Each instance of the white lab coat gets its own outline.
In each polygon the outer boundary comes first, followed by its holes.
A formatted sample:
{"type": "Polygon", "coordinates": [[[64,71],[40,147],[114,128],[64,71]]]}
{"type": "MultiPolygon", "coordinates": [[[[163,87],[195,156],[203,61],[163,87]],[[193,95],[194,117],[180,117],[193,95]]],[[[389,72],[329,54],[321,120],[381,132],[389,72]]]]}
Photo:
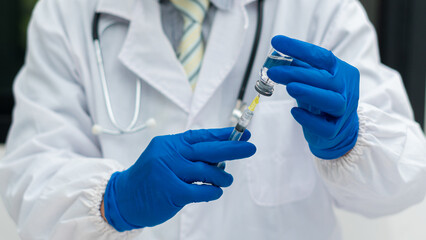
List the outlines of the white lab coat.
{"type": "Polygon", "coordinates": [[[111,173],[130,167],[154,136],[180,132],[191,129],[227,126],[251,49],[255,29],[256,5],[252,0],[236,0],[231,10],[217,12],[209,37],[203,65],[196,90],[192,93],[190,86],[170,44],[162,31],[159,5],[156,0],[41,0],[36,7],[29,29],[28,52],[25,65],[17,78],[14,88],[16,100],[13,125],[8,138],[6,157],[0,162],[0,190],[10,214],[17,224],[22,239],[145,239],[150,240],[243,239],[247,240],[270,239],[325,240],[340,239],[339,228],[332,209],[333,205],[371,217],[395,213],[424,199],[426,184],[426,141],[419,126],[412,120],[413,115],[399,74],[380,63],[375,32],[359,2],[354,0],[266,0],[264,29],[247,94],[247,101],[255,97],[253,87],[273,35],[281,34],[313,43],[331,50],[339,57],[357,67],[361,73],[361,97],[359,106],[360,130],[358,142],[354,149],[344,157],[331,161],[315,159],[309,150],[300,126],[291,118],[290,109],[296,105],[283,86],[277,86],[274,96],[262,99],[249,128],[258,151],[252,158],[228,163],[227,169],[235,178],[234,183],[218,201],[188,205],[172,219],[158,226],[119,234],[101,219],[99,209],[103,193],[111,173]],[[95,10],[104,13],[100,25],[102,46],[113,109],[120,125],[125,126],[131,121],[134,107],[136,77],[142,79],[142,98],[140,123],[154,117],[159,126],[138,133],[119,136],[103,135],[95,136],[90,132],[94,123],[112,129],[105,105],[91,35],[91,24],[95,10]]]}

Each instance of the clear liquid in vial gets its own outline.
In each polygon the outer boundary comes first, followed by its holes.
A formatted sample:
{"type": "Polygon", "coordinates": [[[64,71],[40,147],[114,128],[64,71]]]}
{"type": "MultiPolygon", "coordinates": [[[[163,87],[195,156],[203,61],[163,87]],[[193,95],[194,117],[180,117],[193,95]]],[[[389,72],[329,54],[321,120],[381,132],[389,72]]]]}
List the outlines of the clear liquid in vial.
{"type": "Polygon", "coordinates": [[[258,93],[264,96],[270,96],[273,94],[275,83],[268,77],[267,72],[270,68],[277,66],[285,66],[291,65],[291,64],[294,59],[284,54],[280,53],[273,49],[272,49],[268,55],[268,56],[261,70],[260,75],[260,80],[257,81],[255,88],[258,93]]]}

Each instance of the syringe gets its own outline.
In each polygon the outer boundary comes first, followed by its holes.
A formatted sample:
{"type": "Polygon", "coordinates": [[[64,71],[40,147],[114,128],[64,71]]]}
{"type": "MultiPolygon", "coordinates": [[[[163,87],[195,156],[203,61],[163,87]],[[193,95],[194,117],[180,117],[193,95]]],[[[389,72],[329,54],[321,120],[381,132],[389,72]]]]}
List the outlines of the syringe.
{"type": "Polygon", "coordinates": [[[272,48],[268,54],[264,64],[261,69],[260,74],[260,79],[256,82],[255,89],[258,93],[256,97],[248,108],[244,110],[235,127],[228,140],[235,141],[239,141],[254,115],[254,111],[259,101],[261,95],[264,96],[269,97],[273,95],[274,89],[276,83],[274,82],[268,77],[267,72],[270,68],[277,66],[282,66],[289,65],[293,62],[293,58],[289,56],[279,52],[272,48]]]}
{"type": "Polygon", "coordinates": [[[251,104],[243,113],[234,129],[229,138],[230,141],[239,141],[241,138],[244,132],[248,126],[251,120],[254,115],[254,111],[256,107],[259,102],[260,97],[259,93],[252,102],[251,104]]]}

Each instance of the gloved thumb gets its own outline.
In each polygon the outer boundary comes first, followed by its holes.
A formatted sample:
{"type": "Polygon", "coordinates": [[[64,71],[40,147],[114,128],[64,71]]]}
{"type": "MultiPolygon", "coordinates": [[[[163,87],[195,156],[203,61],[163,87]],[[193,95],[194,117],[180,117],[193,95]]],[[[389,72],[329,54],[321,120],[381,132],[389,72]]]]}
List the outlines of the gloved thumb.
{"type": "Polygon", "coordinates": [[[223,194],[223,190],[219,187],[214,186],[210,185],[206,185],[188,184],[187,187],[186,191],[184,192],[185,196],[181,198],[182,202],[181,203],[177,203],[178,205],[183,206],[191,203],[202,202],[207,202],[219,199],[222,195],[223,194]]]}

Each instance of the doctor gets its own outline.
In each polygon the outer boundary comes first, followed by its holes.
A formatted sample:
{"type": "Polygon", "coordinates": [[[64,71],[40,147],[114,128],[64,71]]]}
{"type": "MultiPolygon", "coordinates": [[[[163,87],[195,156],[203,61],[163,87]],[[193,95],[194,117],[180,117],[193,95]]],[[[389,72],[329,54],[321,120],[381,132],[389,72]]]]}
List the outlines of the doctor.
{"type": "Polygon", "coordinates": [[[253,0],[172,1],[142,0],[41,0],[35,9],[29,29],[28,51],[25,65],[18,76],[14,88],[16,99],[13,124],[8,139],[6,157],[0,162],[0,191],[10,214],[15,221],[22,239],[247,239],[324,239],[340,239],[339,228],[333,213],[333,205],[371,217],[377,217],[398,212],[422,200],[425,194],[426,168],[426,141],[421,129],[415,122],[400,76],[380,63],[375,32],[359,2],[355,0],[266,0],[262,35],[245,99],[251,100],[256,94],[252,89],[271,42],[274,48],[297,59],[291,66],[274,68],[267,73],[278,84],[272,97],[262,99],[247,133],[241,142],[226,141],[230,133],[229,122],[254,39],[257,5],[253,0]],[[92,38],[92,20],[95,13],[101,13],[98,30],[108,91],[103,84],[92,38]],[[127,134],[107,134],[129,124],[140,126],[152,117],[158,126],[127,134]],[[223,160],[238,160],[227,162],[226,172],[215,165],[223,160]],[[134,123],[133,109],[141,113],[134,123]]]}

